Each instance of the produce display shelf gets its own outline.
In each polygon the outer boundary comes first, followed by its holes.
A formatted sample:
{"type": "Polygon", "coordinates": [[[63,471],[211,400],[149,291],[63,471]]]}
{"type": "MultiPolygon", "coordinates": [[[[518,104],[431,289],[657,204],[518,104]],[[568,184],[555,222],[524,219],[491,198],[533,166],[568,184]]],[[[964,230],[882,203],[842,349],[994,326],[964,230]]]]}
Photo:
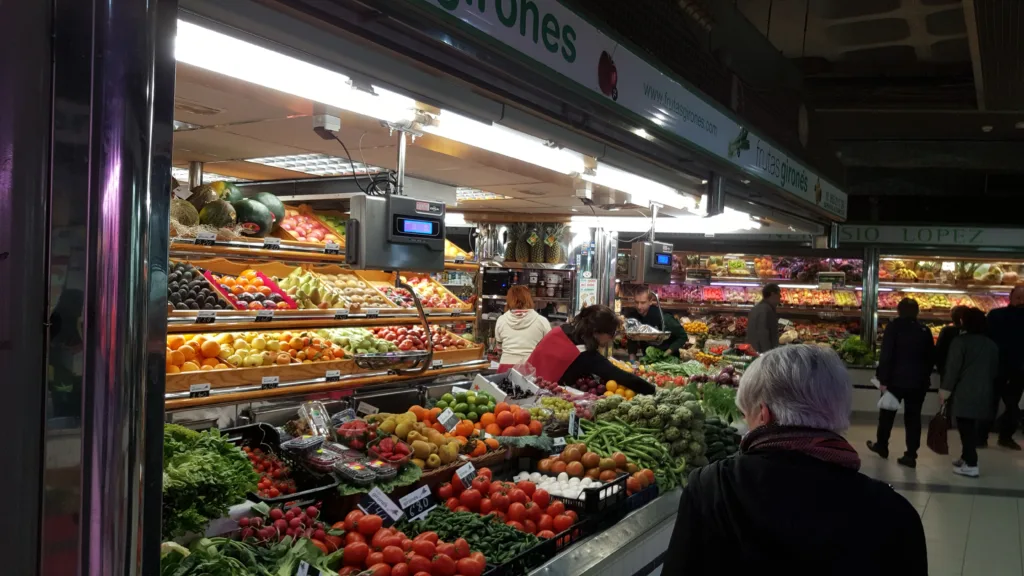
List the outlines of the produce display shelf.
{"type": "Polygon", "coordinates": [[[506,262],[486,261],[479,264],[486,268],[496,268],[526,270],[532,269],[541,270],[556,270],[575,271],[575,266],[571,264],[554,264],[532,263],[506,262]]]}
{"type": "Polygon", "coordinates": [[[879,280],[879,288],[890,288],[894,290],[908,291],[933,290],[949,291],[948,293],[978,292],[987,293],[1001,293],[1009,294],[1014,286],[1010,285],[996,284],[973,284],[959,285],[936,283],[914,282],[894,282],[879,280]]]}
{"type": "Polygon", "coordinates": [[[188,239],[175,239],[171,242],[169,251],[171,255],[208,255],[253,258],[267,260],[303,261],[312,262],[327,262],[343,264],[346,260],[343,252],[339,254],[326,254],[322,246],[316,249],[305,246],[292,245],[287,241],[282,241],[281,249],[265,249],[262,243],[235,241],[223,241],[217,240],[215,245],[211,246],[194,244],[188,239]]]}
{"type": "MultiPolygon", "coordinates": [[[[950,318],[950,310],[944,310],[937,311],[931,310],[920,310],[918,317],[921,320],[937,320],[948,321],[950,318]]],[[[897,317],[898,313],[896,310],[878,310],[877,313],[880,318],[892,318],[897,317]]]]}
{"type": "MultiPolygon", "coordinates": [[[[325,379],[327,371],[338,371],[341,377],[361,378],[368,373],[358,368],[354,360],[348,359],[306,363],[275,364],[255,367],[242,367],[223,370],[198,370],[166,374],[165,381],[165,393],[188,393],[192,386],[204,384],[209,386],[211,391],[238,386],[262,386],[265,377],[277,377],[280,384],[325,379]]],[[[484,349],[481,345],[469,348],[439,351],[433,352],[433,363],[445,366],[478,361],[483,358],[484,349]]]]}
{"type": "Polygon", "coordinates": [[[576,543],[544,564],[530,572],[530,576],[563,576],[568,574],[583,576],[610,573],[635,574],[665,552],[678,509],[682,490],[678,488],[656,498],[644,506],[630,513],[611,526],[576,543]],[[608,570],[615,563],[622,567],[617,570],[608,570]]]}
{"type": "Polygon", "coordinates": [[[396,375],[386,371],[342,375],[338,381],[328,382],[324,374],[324,363],[298,366],[319,366],[319,376],[302,379],[281,382],[274,388],[264,389],[260,383],[240,385],[237,382],[229,387],[215,388],[210,391],[209,396],[191,398],[189,390],[169,392],[165,394],[165,409],[169,411],[188,409],[205,406],[218,405],[267,400],[280,397],[313,393],[340,392],[342,396],[350,394],[352,390],[365,386],[388,383],[400,382],[480,371],[488,369],[490,364],[486,359],[477,359],[437,368],[433,368],[421,373],[402,375],[396,375]]]}
{"type": "MultiPolygon", "coordinates": [[[[173,311],[168,314],[168,333],[183,333],[238,330],[327,328],[352,327],[364,327],[388,325],[420,325],[419,316],[404,309],[381,309],[379,316],[369,317],[363,312],[349,314],[347,318],[337,317],[337,310],[295,310],[275,311],[271,321],[257,321],[257,311],[215,311],[215,322],[200,322],[196,311],[173,311]]],[[[473,322],[477,318],[472,313],[433,312],[426,316],[429,324],[448,324],[456,322],[473,322]]]]}
{"type": "MultiPolygon", "coordinates": [[[[570,303],[572,298],[537,296],[533,296],[532,299],[536,302],[540,301],[542,302],[565,303],[570,303]]],[[[490,300],[499,300],[503,301],[506,300],[506,296],[500,295],[485,295],[480,298],[490,300]]]]}
{"type": "MultiPolygon", "coordinates": [[[[661,302],[664,310],[688,310],[692,313],[749,313],[754,305],[729,305],[698,303],[670,302],[661,302]]],[[[857,308],[798,307],[781,305],[777,308],[780,314],[803,315],[809,315],[823,317],[842,317],[859,318],[862,312],[857,308]]]]}

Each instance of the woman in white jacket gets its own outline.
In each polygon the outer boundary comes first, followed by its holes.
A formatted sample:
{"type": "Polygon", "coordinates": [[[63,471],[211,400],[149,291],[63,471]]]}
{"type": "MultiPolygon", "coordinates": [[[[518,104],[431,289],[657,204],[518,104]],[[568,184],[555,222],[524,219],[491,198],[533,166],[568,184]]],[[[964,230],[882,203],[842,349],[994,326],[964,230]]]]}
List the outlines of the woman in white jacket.
{"type": "Polygon", "coordinates": [[[550,323],[533,309],[534,305],[529,289],[525,286],[518,285],[510,288],[506,297],[507,310],[497,321],[495,331],[496,346],[502,351],[499,363],[499,372],[505,372],[515,365],[527,359],[541,339],[550,331],[550,323]]]}

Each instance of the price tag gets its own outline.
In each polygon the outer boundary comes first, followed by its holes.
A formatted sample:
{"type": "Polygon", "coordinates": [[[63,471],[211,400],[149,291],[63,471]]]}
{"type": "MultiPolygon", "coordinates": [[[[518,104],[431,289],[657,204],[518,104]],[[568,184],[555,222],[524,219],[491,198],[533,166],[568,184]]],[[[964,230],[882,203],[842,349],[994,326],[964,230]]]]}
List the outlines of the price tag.
{"type": "Polygon", "coordinates": [[[446,408],[443,412],[438,415],[437,421],[442,424],[449,433],[459,423],[459,419],[455,414],[451,408],[446,408]]]}
{"type": "Polygon", "coordinates": [[[214,310],[200,310],[197,314],[196,323],[201,324],[211,324],[215,322],[216,318],[216,314],[214,310]]]}
{"type": "Polygon", "coordinates": [[[465,255],[463,254],[457,254],[454,259],[455,263],[460,264],[465,263],[465,255]]]}
{"type": "Polygon", "coordinates": [[[272,250],[279,250],[281,247],[281,243],[280,238],[272,237],[267,237],[263,239],[263,249],[272,250]]]}
{"type": "Polygon", "coordinates": [[[399,503],[404,512],[407,517],[413,520],[417,520],[423,518],[434,508],[438,505],[436,500],[430,491],[430,487],[425,485],[414,491],[400,498],[399,503]]]}
{"type": "Polygon", "coordinates": [[[456,470],[456,474],[464,486],[467,490],[471,485],[473,479],[476,475],[476,470],[471,462],[468,462],[456,470]]]}
{"type": "Polygon", "coordinates": [[[274,316],[274,310],[258,310],[255,320],[257,322],[269,322],[273,320],[274,316]]]}
{"type": "Polygon", "coordinates": [[[311,566],[305,561],[300,561],[295,573],[295,576],[320,576],[321,572],[316,568],[311,566]]]}
{"type": "Polygon", "coordinates": [[[574,410],[569,414],[569,423],[568,425],[569,435],[575,438],[579,436],[580,428],[579,419],[574,408],[574,410]]]}
{"type": "Polygon", "coordinates": [[[375,486],[370,492],[362,497],[358,506],[365,514],[378,514],[383,520],[384,527],[389,527],[402,517],[403,513],[401,509],[382,491],[375,486]]]}
{"type": "Polygon", "coordinates": [[[336,243],[332,241],[329,241],[325,243],[324,253],[327,254],[340,255],[340,246],[336,243]]]}
{"type": "Polygon", "coordinates": [[[371,319],[378,318],[380,313],[379,309],[373,308],[369,308],[365,310],[366,318],[371,319]]]}
{"type": "Polygon", "coordinates": [[[216,242],[216,234],[211,232],[199,232],[196,236],[195,241],[195,245],[210,246],[214,246],[216,242]]]}
{"type": "Polygon", "coordinates": [[[449,313],[451,317],[455,317],[459,316],[462,312],[461,310],[453,310],[449,313]]]}
{"type": "Polygon", "coordinates": [[[261,383],[261,389],[264,390],[274,389],[278,387],[280,381],[279,376],[263,376],[261,383]]]}
{"type": "Polygon", "coordinates": [[[443,368],[444,363],[443,359],[436,359],[432,361],[432,363],[431,367],[434,368],[443,368]]]}
{"type": "Polygon", "coordinates": [[[555,437],[553,440],[553,454],[559,454],[565,449],[566,445],[566,441],[564,437],[555,437]]]}
{"type": "Polygon", "coordinates": [[[203,383],[201,384],[194,384],[190,385],[189,390],[189,398],[202,398],[210,396],[211,384],[207,383],[203,383]]]}
{"type": "Polygon", "coordinates": [[[357,414],[377,414],[380,409],[366,402],[360,402],[358,405],[356,410],[357,414]]]}
{"type": "Polygon", "coordinates": [[[192,193],[187,187],[183,186],[174,190],[174,195],[179,198],[185,200],[192,196],[192,193]]]}
{"type": "Polygon", "coordinates": [[[325,374],[326,381],[331,382],[340,381],[341,374],[340,370],[328,370],[325,374]]]}
{"type": "Polygon", "coordinates": [[[334,320],[344,320],[349,318],[349,309],[340,309],[335,311],[334,320]]]}

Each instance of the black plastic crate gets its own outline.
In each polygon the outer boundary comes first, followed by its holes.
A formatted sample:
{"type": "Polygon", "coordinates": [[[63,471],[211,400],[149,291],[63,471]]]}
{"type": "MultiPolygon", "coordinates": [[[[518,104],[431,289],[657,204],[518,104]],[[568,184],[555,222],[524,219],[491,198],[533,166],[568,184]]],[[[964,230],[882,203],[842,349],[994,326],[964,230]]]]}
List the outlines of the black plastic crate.
{"type": "Polygon", "coordinates": [[[526,550],[503,564],[491,567],[486,570],[483,576],[524,576],[532,570],[550,560],[583,538],[590,534],[590,520],[582,519],[566,530],[549,539],[542,541],[532,548],[526,550]]]}
{"type": "Polygon", "coordinates": [[[627,498],[626,482],[629,476],[628,474],[622,474],[614,480],[607,482],[601,486],[584,489],[579,498],[571,498],[559,496],[552,496],[552,498],[563,502],[566,508],[574,511],[581,517],[585,516],[604,515],[620,506],[627,498]]]}
{"type": "Polygon", "coordinates": [[[322,501],[336,492],[339,482],[332,474],[314,471],[293,458],[288,452],[280,449],[280,436],[276,428],[266,423],[253,424],[221,430],[220,433],[236,446],[243,447],[260,448],[265,451],[271,452],[287,463],[291,472],[291,476],[295,481],[297,490],[294,494],[281,495],[275,498],[265,498],[254,492],[249,492],[247,496],[250,501],[273,505],[294,503],[299,504],[307,504],[322,501]]]}
{"type": "Polygon", "coordinates": [[[628,514],[646,505],[658,497],[659,491],[657,484],[653,484],[644,489],[627,497],[624,507],[624,512],[628,514]]]}

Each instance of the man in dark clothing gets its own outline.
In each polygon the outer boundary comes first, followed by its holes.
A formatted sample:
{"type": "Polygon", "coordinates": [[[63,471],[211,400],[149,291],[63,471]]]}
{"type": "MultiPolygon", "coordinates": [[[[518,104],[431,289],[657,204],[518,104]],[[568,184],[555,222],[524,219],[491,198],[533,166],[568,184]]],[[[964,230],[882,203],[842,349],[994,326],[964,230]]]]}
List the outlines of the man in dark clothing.
{"type": "MultiPolygon", "coordinates": [[[[664,323],[662,327],[662,312],[658,306],[653,305],[651,292],[645,288],[632,297],[636,308],[627,308],[623,313],[624,318],[633,318],[644,324],[670,333],[668,339],[663,343],[656,345],[660,350],[667,351],[672,356],[676,356],[679,350],[687,344],[688,336],[679,321],[669,313],[664,314],[664,323]]],[[[640,347],[638,343],[629,340],[627,347],[631,360],[635,360],[637,352],[640,347]]]]}
{"type": "Polygon", "coordinates": [[[777,284],[769,283],[762,288],[762,300],[752,308],[748,317],[747,336],[747,341],[759,354],[763,354],[770,350],[779,346],[779,333],[777,308],[781,301],[781,289],[777,284]]]}
{"type": "MultiPolygon", "coordinates": [[[[1016,286],[1010,294],[1010,306],[991,310],[987,318],[989,336],[998,345],[1000,360],[1000,372],[996,385],[997,397],[1003,401],[1005,410],[996,421],[995,426],[999,435],[998,445],[1014,450],[1021,450],[1020,445],[1012,437],[1020,426],[1021,414],[1019,405],[1024,389],[1024,286],[1016,286]]],[[[987,446],[987,437],[991,425],[987,425],[981,432],[981,447],[987,446]]]]}
{"type": "Polygon", "coordinates": [[[970,308],[966,306],[954,306],[951,311],[951,319],[952,323],[942,328],[937,339],[935,353],[935,365],[940,375],[944,374],[949,348],[954,338],[960,334],[962,330],[962,322],[965,311],[970,308]]]}
{"type": "MultiPolygon", "coordinates": [[[[880,389],[883,394],[887,391],[903,402],[907,449],[905,454],[896,461],[900,464],[912,468],[916,467],[916,457],[921,435],[921,413],[925,396],[930,385],[931,370],[934,365],[934,344],[929,328],[917,321],[919,306],[915,300],[905,297],[897,306],[898,317],[889,323],[885,330],[876,376],[880,383],[880,389]]],[[[888,458],[888,444],[897,411],[880,409],[876,442],[867,441],[868,448],[884,458],[888,458]]]]}

